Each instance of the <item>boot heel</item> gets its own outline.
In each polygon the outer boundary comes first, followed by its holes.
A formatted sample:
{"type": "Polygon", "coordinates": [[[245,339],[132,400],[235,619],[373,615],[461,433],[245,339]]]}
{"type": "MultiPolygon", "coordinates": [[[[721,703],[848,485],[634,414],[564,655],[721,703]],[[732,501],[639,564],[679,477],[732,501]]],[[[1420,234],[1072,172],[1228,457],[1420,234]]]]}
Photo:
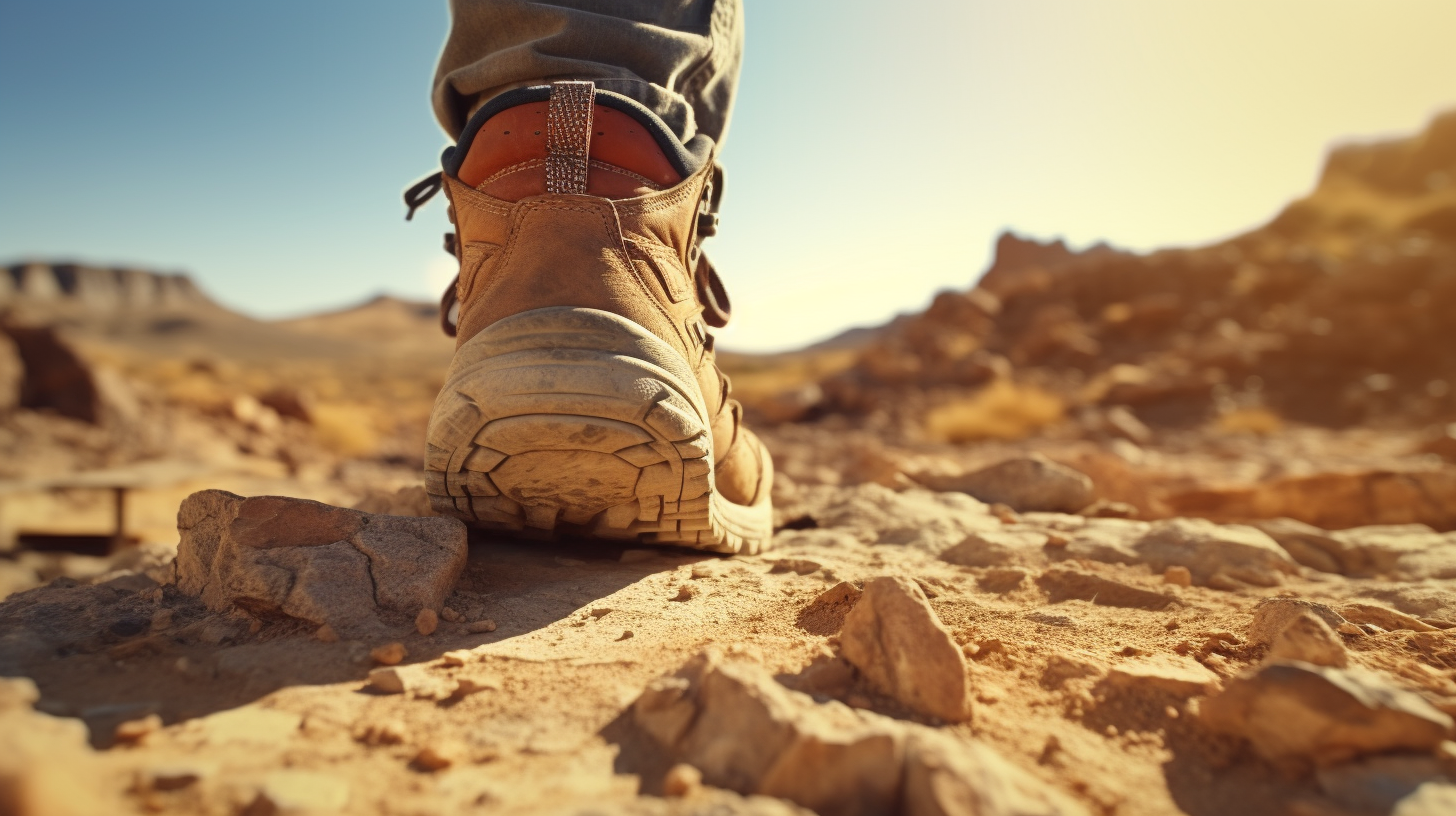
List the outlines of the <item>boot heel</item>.
{"type": "Polygon", "coordinates": [[[673,349],[627,318],[596,310],[560,307],[527,311],[495,323],[460,346],[437,401],[428,432],[425,483],[434,510],[481,528],[528,536],[549,537],[563,533],[653,543],[668,543],[726,552],[758,551],[771,535],[771,514],[765,497],[762,508],[745,508],[723,501],[713,490],[713,446],[708,415],[690,368],[673,349]]]}

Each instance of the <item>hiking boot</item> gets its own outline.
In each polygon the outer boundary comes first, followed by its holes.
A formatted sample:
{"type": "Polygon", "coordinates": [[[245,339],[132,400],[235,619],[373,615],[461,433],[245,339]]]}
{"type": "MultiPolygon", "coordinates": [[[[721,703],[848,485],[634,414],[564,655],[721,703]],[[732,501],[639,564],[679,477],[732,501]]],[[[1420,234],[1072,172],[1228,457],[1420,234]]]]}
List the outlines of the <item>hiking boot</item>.
{"type": "Polygon", "coordinates": [[[405,194],[412,211],[443,184],[459,237],[446,243],[460,259],[460,275],[442,303],[442,323],[457,336],[457,349],[429,421],[424,480],[433,508],[476,527],[530,536],[565,534],[750,553],[766,548],[772,535],[771,460],[763,444],[742,424],[742,413],[715,361],[710,327],[727,321],[727,296],[698,244],[716,230],[717,180],[711,139],[702,135],[682,144],[657,116],[633,100],[580,81],[514,90],[493,99],[472,117],[457,145],[444,153],[443,171],[405,194]]]}

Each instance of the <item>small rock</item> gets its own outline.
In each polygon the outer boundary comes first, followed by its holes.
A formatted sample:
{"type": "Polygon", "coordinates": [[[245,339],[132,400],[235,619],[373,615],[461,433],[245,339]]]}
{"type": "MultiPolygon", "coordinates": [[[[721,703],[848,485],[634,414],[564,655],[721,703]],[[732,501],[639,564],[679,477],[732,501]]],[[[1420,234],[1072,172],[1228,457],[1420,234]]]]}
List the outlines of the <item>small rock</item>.
{"type": "Polygon", "coordinates": [[[159,730],[164,726],[161,719],[156,713],[143,717],[123,722],[116,726],[113,736],[114,740],[119,743],[134,743],[159,730]]]}
{"type": "Polygon", "coordinates": [[[1367,754],[1400,750],[1431,751],[1446,738],[1453,721],[1416,694],[1393,687],[1378,676],[1361,670],[1328,668],[1297,662],[1274,662],[1231,680],[1225,691],[1202,702],[1200,717],[1211,730],[1247,738],[1259,756],[1277,764],[1311,762],[1324,767],[1367,754]]]}
{"type": "Polygon", "coordinates": [[[1086,600],[1098,605],[1155,610],[1161,610],[1177,602],[1176,596],[1137,587],[1070,566],[1059,566],[1044,572],[1036,581],[1047,593],[1051,602],[1056,603],[1071,599],[1086,600]]]}
{"type": "Polygon", "coordinates": [[[842,582],[820,594],[798,615],[797,624],[800,628],[812,634],[827,636],[837,633],[841,630],[846,616],[859,600],[862,594],[861,590],[848,582],[842,582]]]}
{"type": "Polygon", "coordinates": [[[1017,567],[1000,567],[986,570],[978,579],[978,587],[988,592],[1003,593],[1009,592],[1021,586],[1028,575],[1027,570],[1017,567]]]}
{"type": "Polygon", "coordinates": [[[146,790],[165,791],[179,790],[192,786],[211,774],[213,768],[199,764],[171,764],[153,766],[145,769],[138,774],[138,786],[146,790]]]}
{"type": "Polygon", "coordinates": [[[1433,632],[1441,630],[1407,614],[1375,604],[1363,602],[1353,602],[1342,605],[1339,610],[1345,619],[1357,624],[1366,624],[1378,626],[1387,631],[1403,630],[1421,632],[1433,632]]]}
{"type": "Polygon", "coordinates": [[[684,584],[679,586],[677,594],[672,600],[682,602],[690,600],[697,595],[697,589],[693,586],[689,584],[684,584]]]}
{"type": "Polygon", "coordinates": [[[1219,679],[1215,674],[1191,659],[1166,656],[1156,656],[1134,661],[1124,662],[1112,667],[1108,672],[1106,680],[1109,686],[1138,691],[1155,691],[1186,698],[1213,693],[1219,689],[1219,679]]]}
{"type": "Polygon", "coordinates": [[[951,721],[964,721],[971,716],[969,685],[964,655],[933,611],[920,587],[913,581],[897,577],[883,577],[867,582],[863,595],[845,618],[840,640],[844,657],[858,668],[873,687],[917,711],[951,721]]]}
{"type": "Polygon", "coordinates": [[[491,678],[481,677],[461,677],[456,680],[451,696],[457,698],[461,698],[484,690],[500,690],[499,682],[491,678]]]}
{"type": "Polygon", "coordinates": [[[395,694],[404,693],[407,688],[406,676],[400,668],[391,666],[372,669],[368,674],[368,685],[372,690],[386,694],[395,694]]]}
{"type": "Polygon", "coordinates": [[[790,572],[800,575],[809,575],[821,569],[823,565],[810,560],[789,558],[791,559],[779,559],[771,561],[772,566],[770,574],[781,574],[790,572]]]}
{"type": "Polygon", "coordinates": [[[398,642],[394,642],[372,649],[369,654],[370,658],[376,663],[387,666],[397,665],[407,657],[408,653],[404,645],[398,642]]]}
{"type": "Polygon", "coordinates": [[[685,763],[678,763],[671,767],[665,775],[662,783],[663,795],[671,797],[687,797],[702,789],[702,773],[692,765],[685,763]]]}
{"type": "Polygon", "coordinates": [[[419,769],[432,772],[446,769],[460,762],[463,750],[459,745],[439,743],[424,746],[416,754],[412,763],[419,769]]]}
{"type": "Polygon", "coordinates": [[[997,502],[999,503],[993,503],[988,506],[988,512],[998,520],[1001,524],[1006,525],[1016,524],[1020,522],[1020,517],[1013,508],[1006,504],[997,502]]]}
{"type": "Polygon", "coordinates": [[[1439,760],[1432,756],[1407,754],[1369,757],[1358,761],[1318,770],[1316,779],[1322,792],[1348,811],[1415,816],[1456,813],[1456,788],[1444,774],[1439,760]],[[1426,809],[1417,807],[1423,797],[1440,793],[1439,788],[1444,788],[1446,807],[1442,809],[1426,809]]]}
{"type": "Polygon", "coordinates": [[[1297,573],[1298,567],[1285,551],[1267,535],[1255,528],[1236,525],[1217,525],[1202,519],[1177,518],[1153,523],[1147,532],[1132,546],[1138,557],[1159,572],[1170,566],[1188,567],[1194,584],[1212,586],[1215,577],[1258,586],[1274,586],[1280,584],[1284,575],[1297,573]]]}
{"type": "Polygon", "coordinates": [[[495,621],[488,619],[467,623],[466,631],[474,634],[494,632],[497,627],[495,621]]]}
{"type": "Polygon", "coordinates": [[[346,782],[335,777],[315,772],[298,770],[281,770],[268,773],[256,797],[246,812],[250,816],[300,816],[340,812],[347,806],[349,799],[349,788],[346,782]]]}
{"type": "Polygon", "coordinates": [[[407,726],[401,721],[394,718],[382,721],[366,723],[355,730],[354,737],[357,741],[374,746],[401,744],[406,741],[408,734],[407,726]]]}
{"type": "Polygon", "coordinates": [[[397,694],[408,693],[414,696],[437,699],[448,696],[439,682],[427,674],[422,667],[417,666],[391,666],[375,668],[368,674],[368,686],[371,690],[384,694],[397,694]]]}
{"type": "Polygon", "coordinates": [[[1278,597],[1263,599],[1256,605],[1252,621],[1247,631],[1249,642],[1270,646],[1291,622],[1303,614],[1312,614],[1331,627],[1340,627],[1346,621],[1338,612],[1326,605],[1299,599],[1278,597]]]}
{"type": "Polygon", "coordinates": [[[597,607],[589,611],[590,616],[595,619],[599,619],[613,612],[613,609],[605,607],[597,607]]]}
{"type": "Polygon", "coordinates": [[[450,607],[446,606],[441,609],[440,614],[441,618],[448,622],[457,623],[463,619],[461,613],[450,607]]]}
{"type": "Polygon", "coordinates": [[[1320,666],[1343,668],[1348,664],[1348,657],[1344,645],[1331,627],[1321,618],[1309,612],[1302,612],[1288,623],[1280,634],[1275,637],[1268,652],[1269,658],[1275,660],[1296,660],[1320,666]]]}
{"type": "Polygon", "coordinates": [[[1166,568],[1163,575],[1163,579],[1165,583],[1182,587],[1189,587],[1192,583],[1192,575],[1188,567],[1175,565],[1166,568]]]}
{"type": "Polygon", "coordinates": [[[1085,474],[1037,455],[1011,459],[981,470],[951,478],[943,478],[932,486],[941,490],[954,490],[966,493],[988,504],[1003,503],[1018,512],[1044,511],[1072,513],[1091,504],[1094,498],[1093,481],[1085,474]]]}
{"type": "Polygon", "coordinates": [[[453,650],[443,653],[441,657],[442,664],[447,667],[457,667],[464,666],[473,659],[473,653],[468,650],[453,650]]]}
{"type": "Polygon", "coordinates": [[[952,564],[971,567],[985,567],[1045,563],[1045,557],[1041,550],[1048,540],[1048,536],[1040,532],[1027,530],[996,530],[971,532],[961,543],[941,554],[941,559],[952,564]]]}
{"type": "Polygon", "coordinates": [[[158,610],[151,616],[150,623],[150,630],[155,633],[164,631],[168,629],[172,626],[175,616],[175,610],[168,608],[163,608],[158,610]]]}
{"type": "Polygon", "coordinates": [[[420,611],[415,619],[415,626],[418,633],[424,636],[428,636],[434,633],[438,627],[439,623],[439,616],[433,609],[425,608],[420,611]]]}
{"type": "Polygon", "coordinates": [[[631,630],[624,630],[621,635],[617,639],[618,642],[623,641],[634,637],[634,632],[631,630]]]}
{"type": "Polygon", "coordinates": [[[317,628],[314,633],[314,637],[319,641],[325,643],[334,643],[340,640],[338,635],[330,625],[324,624],[317,628]]]}

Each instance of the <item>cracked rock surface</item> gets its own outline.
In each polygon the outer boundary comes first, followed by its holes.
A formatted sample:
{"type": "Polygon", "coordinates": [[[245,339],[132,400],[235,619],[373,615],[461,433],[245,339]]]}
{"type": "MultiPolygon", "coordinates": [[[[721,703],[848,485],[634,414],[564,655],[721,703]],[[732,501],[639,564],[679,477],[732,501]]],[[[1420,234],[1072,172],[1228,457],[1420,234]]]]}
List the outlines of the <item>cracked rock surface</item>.
{"type": "Polygon", "coordinates": [[[343,635],[368,634],[382,629],[381,613],[414,616],[423,609],[439,610],[465,566],[467,551],[465,526],[456,519],[374,515],[306,500],[272,496],[246,498],[218,490],[205,490],[189,496],[178,510],[180,540],[176,565],[177,586],[183,593],[198,597],[212,611],[225,612],[237,608],[257,617],[285,617],[331,628],[343,635]]]}

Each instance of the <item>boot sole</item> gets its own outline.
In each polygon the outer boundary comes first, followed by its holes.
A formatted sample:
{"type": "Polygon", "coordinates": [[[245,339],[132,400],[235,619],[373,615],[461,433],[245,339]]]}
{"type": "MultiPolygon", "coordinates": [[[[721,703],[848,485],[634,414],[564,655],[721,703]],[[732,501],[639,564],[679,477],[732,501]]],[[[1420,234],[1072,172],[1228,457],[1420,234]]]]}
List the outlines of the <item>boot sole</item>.
{"type": "MultiPolygon", "coordinates": [[[[566,535],[689,547],[723,553],[756,553],[767,547],[772,535],[772,511],[767,489],[760,489],[755,505],[736,505],[715,492],[710,418],[693,373],[679,353],[643,327],[621,316],[593,309],[556,307],[528,311],[496,322],[458,348],[430,418],[424,484],[434,510],[478,528],[530,537],[566,535]]],[[[759,488],[766,487],[770,466],[766,464],[759,488]]]]}

